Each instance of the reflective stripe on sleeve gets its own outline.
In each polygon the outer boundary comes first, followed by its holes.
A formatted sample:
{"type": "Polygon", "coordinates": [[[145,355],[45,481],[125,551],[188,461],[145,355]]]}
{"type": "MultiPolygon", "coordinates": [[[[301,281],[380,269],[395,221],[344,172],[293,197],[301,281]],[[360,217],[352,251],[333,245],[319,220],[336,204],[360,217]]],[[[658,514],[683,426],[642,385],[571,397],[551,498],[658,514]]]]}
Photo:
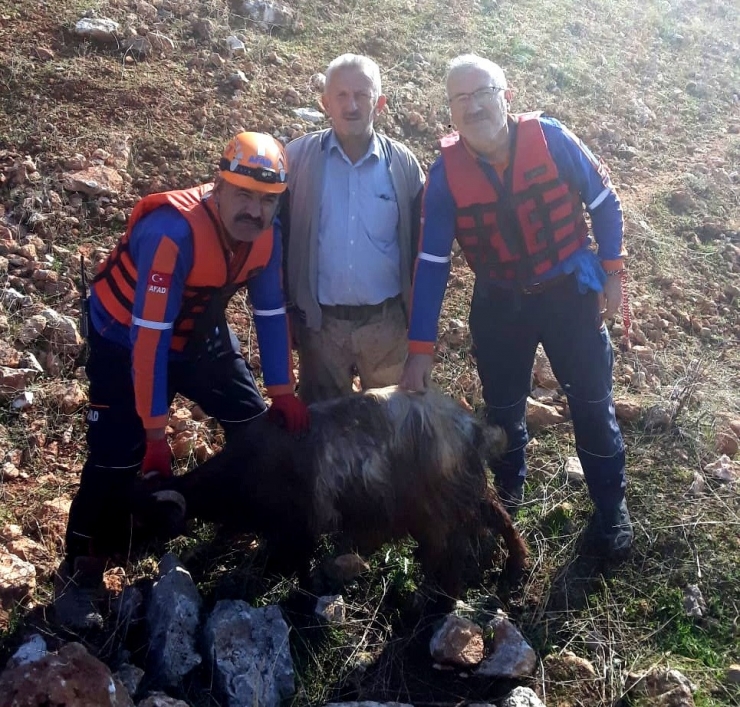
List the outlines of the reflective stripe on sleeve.
{"type": "Polygon", "coordinates": [[[149,329],[158,330],[168,330],[173,328],[174,322],[159,322],[141,319],[136,317],[132,317],[132,322],[134,325],[149,329]]]}
{"type": "Polygon", "coordinates": [[[420,252],[418,256],[419,260],[424,260],[435,263],[446,263],[451,261],[451,256],[443,257],[445,256],[438,256],[430,254],[424,252],[420,252]]]}
{"type": "Polygon", "coordinates": [[[602,203],[612,191],[608,188],[606,188],[597,196],[595,200],[588,205],[588,210],[592,211],[602,203]]]}
{"type": "Polygon", "coordinates": [[[268,310],[259,310],[255,309],[252,313],[256,316],[275,316],[283,314],[286,314],[286,308],[284,307],[268,310]]]}

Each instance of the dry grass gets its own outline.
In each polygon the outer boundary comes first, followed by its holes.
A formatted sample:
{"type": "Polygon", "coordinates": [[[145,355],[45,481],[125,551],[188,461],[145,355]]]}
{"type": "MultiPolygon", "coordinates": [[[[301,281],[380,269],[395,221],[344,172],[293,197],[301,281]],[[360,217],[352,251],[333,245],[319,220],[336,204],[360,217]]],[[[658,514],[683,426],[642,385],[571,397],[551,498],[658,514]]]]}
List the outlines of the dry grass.
{"type": "MultiPolygon", "coordinates": [[[[599,680],[595,685],[551,684],[543,667],[530,683],[548,693],[548,704],[611,705],[621,700],[626,673],[665,664],[683,670],[700,688],[695,700],[701,707],[740,704],[723,677],[728,664],[739,661],[740,573],[737,566],[740,499],[736,488],[711,481],[700,498],[687,494],[695,472],[715,458],[714,441],[726,417],[740,417],[740,299],[730,293],[738,281],[731,256],[740,230],[739,20],[735,0],[649,0],[643,3],[560,0],[478,0],[296,1],[304,28],[299,34],[264,33],[219,0],[186,0],[162,4],[174,13],[157,28],[177,42],[173,56],[131,61],[119,47],[101,47],[75,38],[70,30],[89,4],[68,0],[50,4],[0,0],[0,150],[34,158],[42,175],[37,204],[25,188],[0,186],[0,200],[11,219],[37,212],[54,214],[41,236],[71,252],[57,254],[55,265],[64,276],[75,276],[77,248],[110,247],[123,225],[92,200],[76,200],[59,187],[60,169],[73,154],[108,147],[112,135],[131,134],[130,187],[108,205],[126,213],[139,195],[207,180],[224,142],[235,129],[262,129],[285,137],[305,129],[284,97],[289,88],[297,92],[299,105],[316,106],[309,79],[340,52],[367,52],[380,62],[389,106],[380,128],[409,144],[426,167],[435,159],[435,138],[448,122],[443,89],[444,64],[453,56],[471,49],[501,62],[515,91],[514,110],[544,109],[564,121],[607,161],[622,198],[626,217],[634,317],[653,353],[617,353],[616,394],[637,396],[645,408],[658,403],[671,410],[673,426],[663,432],[648,431],[640,422],[625,426],[630,477],[629,497],[637,532],[635,553],[620,569],[594,565],[582,551],[582,531],[591,509],[585,491],[565,484],[562,465],[575,451],[569,424],[541,433],[531,451],[526,503],[519,522],[533,550],[534,570],[520,593],[502,599],[495,592],[496,573],[468,595],[468,614],[482,621],[503,602],[542,657],[571,650],[593,661],[599,680]],[[709,607],[704,619],[689,620],[682,610],[682,593],[687,584],[699,584],[709,607]],[[209,59],[234,32],[246,38],[248,53],[217,66],[209,59]],[[193,15],[212,21],[212,37],[199,40],[192,31],[193,15]],[[251,79],[246,91],[234,93],[227,78],[239,68],[251,79]],[[61,218],[47,200],[52,191],[62,197],[61,218]],[[39,45],[54,50],[54,59],[42,61],[34,51],[39,45]],[[657,318],[669,323],[660,334],[650,334],[657,318]],[[411,113],[422,115],[422,127],[412,127],[411,113]]],[[[295,629],[292,635],[300,688],[293,705],[317,705],[341,697],[449,704],[496,699],[504,687],[433,670],[425,647],[430,628],[421,622],[410,548],[396,548],[373,558],[373,571],[345,590],[350,618],[345,626],[328,629],[300,614],[289,581],[264,576],[259,548],[244,540],[225,542],[203,526],[193,539],[176,543],[211,602],[229,595],[260,603],[280,601],[295,629]]],[[[82,420],[42,407],[20,415],[3,410],[4,447],[21,450],[27,482],[0,483],[0,520],[32,528],[41,501],[73,492],[84,449],[82,420]],[[60,445],[67,469],[50,469],[43,449],[29,441],[28,429],[38,429],[60,445]]],[[[480,407],[480,388],[465,340],[445,347],[435,370],[436,380],[452,395],[480,407]]],[[[473,279],[457,258],[439,331],[453,319],[466,321],[473,279]]],[[[245,302],[237,299],[230,312],[250,357],[257,350],[245,302]]],[[[94,10],[125,23],[136,3],[100,0],[94,10]]],[[[216,704],[208,694],[209,675],[197,674],[187,692],[193,705],[216,704]]],[[[4,644],[9,651],[32,616],[20,610],[4,644]]],[[[134,578],[152,575],[149,559],[131,570],[134,578]]],[[[10,337],[22,323],[20,314],[10,314],[10,337]]]]}

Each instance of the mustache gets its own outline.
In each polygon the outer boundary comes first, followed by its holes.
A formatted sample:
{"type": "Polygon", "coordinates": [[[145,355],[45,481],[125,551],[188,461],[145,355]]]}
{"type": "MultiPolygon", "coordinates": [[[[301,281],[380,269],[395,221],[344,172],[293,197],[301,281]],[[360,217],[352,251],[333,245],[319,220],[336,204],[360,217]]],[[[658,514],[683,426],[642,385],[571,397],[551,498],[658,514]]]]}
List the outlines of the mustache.
{"type": "Polygon", "coordinates": [[[464,117],[464,123],[475,123],[487,119],[488,116],[486,115],[485,111],[479,111],[473,114],[469,114],[464,117]]]}
{"type": "Polygon", "coordinates": [[[236,223],[246,223],[260,228],[263,227],[263,219],[253,217],[247,214],[239,214],[234,219],[236,223]]]}

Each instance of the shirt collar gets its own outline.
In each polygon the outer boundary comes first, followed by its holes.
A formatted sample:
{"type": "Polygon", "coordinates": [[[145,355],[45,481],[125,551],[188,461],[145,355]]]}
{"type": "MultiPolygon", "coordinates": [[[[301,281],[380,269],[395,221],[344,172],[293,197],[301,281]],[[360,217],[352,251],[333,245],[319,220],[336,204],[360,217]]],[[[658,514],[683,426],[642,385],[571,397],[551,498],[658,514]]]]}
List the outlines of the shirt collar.
{"type": "MultiPolygon", "coordinates": [[[[354,165],[358,166],[373,156],[379,161],[381,158],[381,146],[379,141],[375,132],[373,131],[372,137],[366,153],[354,165]]],[[[349,158],[347,157],[338,140],[334,131],[335,130],[331,130],[327,144],[329,154],[337,150],[344,160],[349,162],[349,158]]]]}

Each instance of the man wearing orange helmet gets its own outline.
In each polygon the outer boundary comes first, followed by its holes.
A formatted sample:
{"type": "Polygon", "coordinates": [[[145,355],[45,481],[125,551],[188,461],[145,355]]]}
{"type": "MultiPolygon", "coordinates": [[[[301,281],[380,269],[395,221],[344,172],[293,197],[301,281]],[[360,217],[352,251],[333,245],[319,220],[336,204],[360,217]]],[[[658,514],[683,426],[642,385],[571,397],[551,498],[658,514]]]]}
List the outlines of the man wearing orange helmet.
{"type": "Polygon", "coordinates": [[[244,131],[231,140],[223,153],[215,183],[144,197],[134,209],[126,232],[93,279],[89,304],[89,357],[86,370],[90,383],[87,439],[89,454],[70,512],[66,536],[66,558],[60,570],[55,609],[62,624],[84,628],[99,619],[92,603],[107,558],[126,551],[130,528],[128,498],[136,475],[171,475],[171,453],[165,434],[169,407],[176,393],[186,396],[221,423],[228,438],[237,427],[263,417],[267,408],[224,315],[229,299],[238,289],[246,285],[251,300],[265,384],[273,403],[269,415],[279,417],[290,432],[302,432],[309,424],[307,407],[295,397],[287,318],[281,282],[282,248],[276,210],[287,185],[287,163],[282,145],[269,135],[244,131]]]}

